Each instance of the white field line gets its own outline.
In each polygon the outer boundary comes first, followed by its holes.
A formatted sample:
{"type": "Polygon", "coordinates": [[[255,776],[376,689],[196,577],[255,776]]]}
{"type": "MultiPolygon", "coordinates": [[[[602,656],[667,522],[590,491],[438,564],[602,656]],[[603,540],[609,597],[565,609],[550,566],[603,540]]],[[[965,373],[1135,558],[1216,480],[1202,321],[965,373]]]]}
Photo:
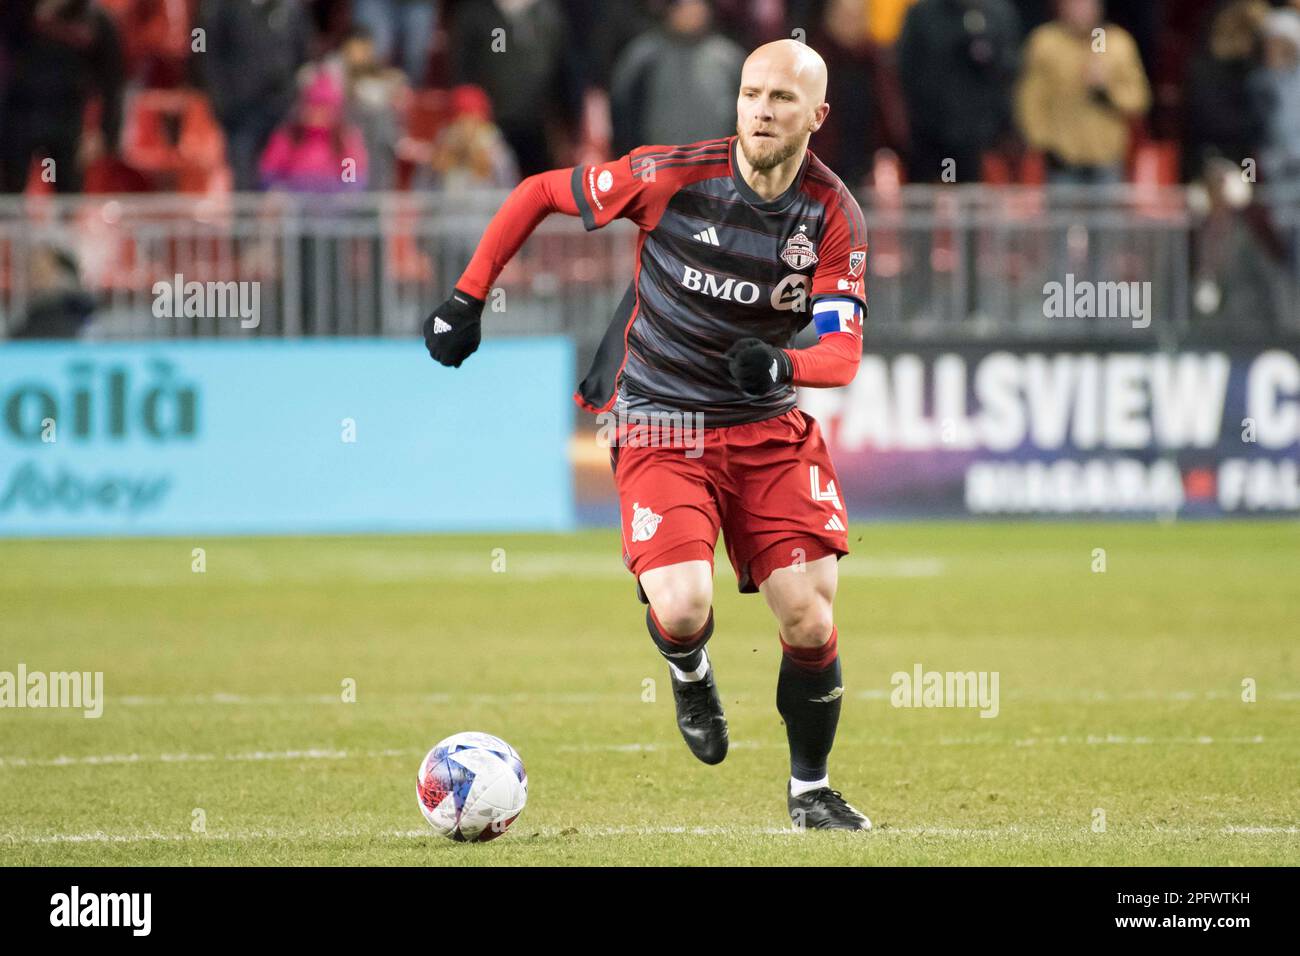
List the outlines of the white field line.
{"type": "MultiPolygon", "coordinates": [[[[409,749],[350,750],[326,748],[307,748],[275,751],[252,751],[221,754],[179,752],[147,755],[139,753],[44,757],[0,756],[0,769],[43,767],[93,766],[154,763],[171,764],[219,762],[255,762],[374,759],[419,755],[424,751],[409,749]]],[[[1155,745],[1257,745],[1269,742],[1263,735],[1240,737],[1185,736],[1165,737],[1090,734],[1010,739],[993,736],[940,737],[936,740],[885,738],[867,738],[856,742],[868,746],[912,747],[921,746],[1004,746],[1025,747],[1061,745],[1111,746],[1120,745],[1150,746],[1155,745]]],[[[676,752],[682,745],[677,741],[667,742],[638,742],[611,744],[564,744],[553,748],[556,752],[579,753],[637,753],[676,752]]],[[[787,745],[780,741],[739,741],[729,743],[732,750],[784,749],[787,745]]]]}
{"type": "MultiPolygon", "coordinates": [[[[1027,701],[1101,703],[1120,701],[1156,701],[1179,702],[1209,700],[1240,701],[1240,692],[1235,690],[1188,690],[1117,692],[1102,690],[1076,689],[1026,690],[1013,689],[1000,691],[1000,699],[1027,701]]],[[[853,696],[862,700],[890,700],[894,690],[874,688],[856,692],[853,696]]],[[[1284,690],[1260,693],[1258,699],[1285,701],[1300,700],[1300,690],[1284,690]]]]}
{"type": "MultiPolygon", "coordinates": [[[[582,553],[571,554],[506,551],[504,570],[495,570],[496,559],[488,549],[481,554],[397,554],[376,550],[343,552],[317,562],[270,564],[251,551],[231,551],[223,555],[219,543],[210,547],[209,567],[202,576],[189,572],[188,549],[184,549],[183,574],[174,570],[121,564],[95,569],[94,579],[79,579],[73,574],[27,579],[20,577],[4,581],[3,588],[66,590],[87,587],[165,588],[202,586],[206,581],[223,587],[233,584],[268,586],[292,584],[318,585],[324,580],[337,582],[389,583],[467,580],[508,583],[513,580],[535,581],[569,578],[577,580],[631,580],[615,546],[608,554],[582,553]]],[[[935,556],[873,557],[850,555],[839,562],[840,575],[855,578],[936,578],[946,573],[945,561],[935,556]]],[[[735,582],[727,560],[715,561],[715,580],[735,582]]]]}
{"type": "MultiPolygon", "coordinates": [[[[319,829],[299,828],[290,830],[260,829],[199,834],[144,831],[117,833],[94,832],[57,834],[0,833],[0,845],[101,844],[164,842],[176,843],[294,841],[340,841],[358,839],[437,840],[437,836],[428,829],[378,831],[355,829],[319,829]]],[[[787,827],[724,826],[609,826],[545,827],[534,830],[525,825],[517,826],[514,842],[527,841],[534,835],[550,839],[576,837],[703,835],[726,836],[804,836],[803,832],[787,827]]],[[[1089,827],[1032,827],[1009,826],[978,828],[931,826],[893,827],[876,827],[866,839],[898,837],[952,837],[982,839],[1006,837],[1028,840],[1092,835],[1089,827]]],[[[1300,826],[1227,825],[1220,827],[1146,827],[1124,828],[1127,835],[1150,833],[1179,836],[1263,836],[1300,834],[1300,826]]]]}
{"type": "MultiPolygon", "coordinates": [[[[635,689],[623,694],[601,693],[557,693],[535,692],[501,693],[390,693],[366,695],[365,702],[377,701],[395,704],[428,703],[506,704],[519,703],[566,704],[582,705],[623,700],[639,702],[641,690],[638,682],[635,689]]],[[[314,704],[344,704],[339,693],[290,695],[278,694],[253,695],[217,692],[209,694],[171,696],[131,695],[110,698],[108,702],[134,707],[190,705],[270,706],[314,704]]],[[[355,701],[347,707],[357,707],[355,701]]]]}
{"type": "MultiPolygon", "coordinates": [[[[1111,734],[1091,735],[1079,736],[1033,737],[1014,740],[1014,745],[1018,747],[1059,744],[1114,745],[1151,745],[1155,744],[1174,745],[1253,744],[1262,744],[1266,742],[1265,737],[1261,735],[1216,738],[1208,735],[1165,737],[1135,736],[1111,734]]],[[[943,744],[972,744],[983,742],[976,738],[940,739],[943,744]]]]}
{"type": "MultiPolygon", "coordinates": [[[[1262,735],[1243,737],[1181,736],[1171,737],[1134,736],[1115,734],[1090,734],[1085,735],[1020,738],[1015,739],[993,736],[941,736],[936,740],[885,738],[862,738],[855,740],[855,744],[869,746],[911,747],[922,746],[1003,746],[1026,747],[1058,745],[1172,745],[1263,744],[1269,741],[1262,735]]],[[[662,751],[674,752],[682,746],[678,741],[666,743],[575,744],[557,746],[555,750],[562,752],[652,753],[662,751]]],[[[788,745],[782,741],[733,741],[729,743],[731,749],[785,749],[788,745]]]]}
{"type": "MultiPolygon", "coordinates": [[[[625,693],[542,692],[488,693],[389,693],[367,694],[366,702],[393,703],[442,703],[497,704],[526,703],[584,705],[598,703],[642,703],[639,681],[636,688],[625,693]]],[[[343,703],[340,694],[248,694],[224,692],[184,695],[122,695],[111,698],[109,702],[131,707],[190,705],[268,706],[297,705],[330,705],[343,703]]],[[[999,697],[1004,700],[1099,703],[1122,701],[1166,701],[1170,702],[1227,700],[1236,702],[1240,693],[1220,690],[1114,693],[1109,691],[1080,689],[1073,691],[1003,691],[999,697]]],[[[894,691],[885,689],[867,689],[850,694],[855,700],[888,701],[894,691]]],[[[1259,699],[1282,701],[1300,700],[1300,691],[1261,692],[1259,699]]]]}
{"type": "MultiPolygon", "coordinates": [[[[680,740],[668,743],[581,744],[559,746],[553,749],[562,752],[592,753],[597,752],[629,753],[648,752],[674,752],[685,746],[680,740]]],[[[788,746],[785,742],[768,742],[732,740],[728,742],[730,750],[750,750],[784,748],[788,746]]]]}
{"type": "Polygon", "coordinates": [[[123,764],[215,762],[220,761],[243,762],[366,759],[416,755],[424,752],[411,749],[345,750],[324,748],[310,748],[280,751],[254,751],[222,754],[181,752],[144,755],[138,753],[105,755],[61,756],[50,758],[0,757],[0,768],[87,766],[123,764]]]}

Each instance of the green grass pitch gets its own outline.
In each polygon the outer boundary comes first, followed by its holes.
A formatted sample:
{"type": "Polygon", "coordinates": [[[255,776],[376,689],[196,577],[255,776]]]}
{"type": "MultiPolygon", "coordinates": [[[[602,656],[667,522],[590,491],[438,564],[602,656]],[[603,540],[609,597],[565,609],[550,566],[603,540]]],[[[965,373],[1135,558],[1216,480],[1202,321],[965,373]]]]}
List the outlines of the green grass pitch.
{"type": "Polygon", "coordinates": [[[696,763],[678,737],[666,669],[653,651],[615,533],[260,539],[230,538],[0,542],[0,671],[103,671],[106,702],[99,720],[69,710],[0,709],[0,864],[385,864],[422,865],[585,864],[1289,864],[1300,863],[1300,530],[1298,523],[855,525],[835,607],[847,690],[830,778],[876,825],[870,834],[792,832],[785,810],[786,748],[774,697],[780,645],[761,596],[739,596],[723,553],[717,563],[713,656],[731,727],[732,752],[718,768],[696,763]],[[522,753],[529,773],[530,804],[508,834],[488,845],[455,845],[428,832],[415,800],[418,761],[440,737],[471,728],[504,736],[522,753]],[[921,664],[926,670],[999,672],[1000,713],[989,720],[972,709],[904,709],[890,705],[891,675],[921,664]],[[192,571],[192,549],[202,547],[207,570],[192,571]],[[1105,572],[1094,571],[1095,549],[1105,549],[1105,572]],[[345,681],[355,681],[355,702],[344,702],[345,681]]]}

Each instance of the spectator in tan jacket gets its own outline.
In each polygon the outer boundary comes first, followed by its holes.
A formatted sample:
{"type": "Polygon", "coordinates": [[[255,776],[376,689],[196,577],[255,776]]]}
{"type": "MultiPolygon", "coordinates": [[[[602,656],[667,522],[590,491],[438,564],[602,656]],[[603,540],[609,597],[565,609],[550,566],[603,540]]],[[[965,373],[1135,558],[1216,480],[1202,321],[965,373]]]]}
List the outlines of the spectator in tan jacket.
{"type": "Polygon", "coordinates": [[[1129,121],[1145,113],[1150,106],[1151,92],[1133,38],[1119,26],[1103,22],[1101,0],[1057,0],[1057,18],[1033,31],[1027,41],[1025,64],[1017,94],[1016,113],[1021,132],[1030,146],[1043,151],[1047,157],[1049,183],[1107,183],[1121,181],[1129,140],[1129,121]]]}

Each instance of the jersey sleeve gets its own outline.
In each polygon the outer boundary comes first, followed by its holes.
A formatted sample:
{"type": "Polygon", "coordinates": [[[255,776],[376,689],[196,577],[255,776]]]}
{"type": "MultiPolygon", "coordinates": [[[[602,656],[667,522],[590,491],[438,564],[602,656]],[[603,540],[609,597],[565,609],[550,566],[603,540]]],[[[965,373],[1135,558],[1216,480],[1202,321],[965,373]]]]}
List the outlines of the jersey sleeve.
{"type": "Polygon", "coordinates": [[[656,175],[655,163],[648,155],[648,147],[640,147],[625,155],[601,164],[576,166],[572,170],[570,187],[585,227],[590,232],[620,218],[631,220],[643,229],[651,229],[662,212],[662,178],[656,175]]]}
{"type": "Polygon", "coordinates": [[[467,267],[456,284],[456,288],[479,299],[485,299],[497,277],[536,227],[545,217],[554,212],[577,216],[579,212],[567,190],[568,171],[562,168],[529,176],[516,186],[490,222],[467,267]]]}
{"type": "Polygon", "coordinates": [[[861,361],[864,320],[866,316],[865,275],[867,240],[864,218],[857,203],[846,190],[837,194],[837,202],[828,212],[829,218],[813,278],[810,298],[813,322],[820,341],[807,349],[786,349],[792,363],[792,384],[809,387],[839,387],[849,384],[855,376],[861,361]]]}
{"type": "MultiPolygon", "coordinates": [[[[865,318],[867,306],[865,290],[866,259],[868,244],[864,217],[856,200],[846,190],[839,193],[837,203],[828,209],[828,221],[817,265],[814,271],[810,299],[815,310],[818,298],[852,299],[861,304],[861,317],[865,318]]],[[[857,331],[861,334],[860,321],[857,331]]]]}

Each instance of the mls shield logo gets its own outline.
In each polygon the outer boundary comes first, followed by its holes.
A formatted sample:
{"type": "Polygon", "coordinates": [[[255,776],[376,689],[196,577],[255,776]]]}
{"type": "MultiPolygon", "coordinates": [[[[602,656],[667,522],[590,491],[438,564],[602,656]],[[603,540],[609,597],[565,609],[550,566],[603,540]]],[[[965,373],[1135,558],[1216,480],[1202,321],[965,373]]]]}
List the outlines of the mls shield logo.
{"type": "Polygon", "coordinates": [[[865,262],[865,250],[859,251],[850,251],[848,258],[849,275],[855,277],[861,276],[865,262]]]}
{"type": "Polygon", "coordinates": [[[652,538],[662,520],[662,516],[653,512],[649,507],[641,508],[638,503],[634,502],[633,507],[633,514],[631,523],[632,533],[632,542],[648,541],[652,538]]]}

